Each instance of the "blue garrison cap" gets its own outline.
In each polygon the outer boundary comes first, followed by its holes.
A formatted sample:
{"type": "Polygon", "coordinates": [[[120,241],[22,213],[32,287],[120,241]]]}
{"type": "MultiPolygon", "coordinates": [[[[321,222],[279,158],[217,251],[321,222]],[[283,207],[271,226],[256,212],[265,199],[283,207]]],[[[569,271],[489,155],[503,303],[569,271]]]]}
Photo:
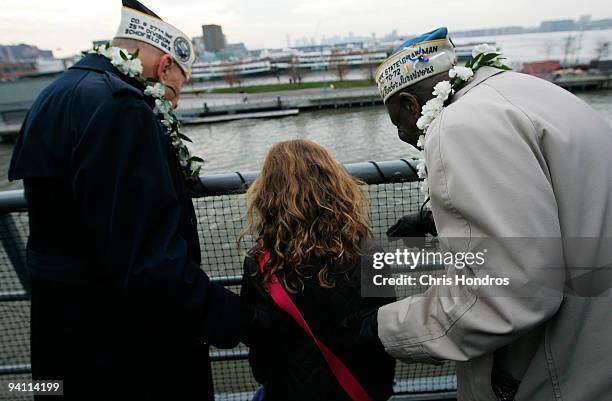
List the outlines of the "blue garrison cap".
{"type": "Polygon", "coordinates": [[[448,38],[448,30],[446,27],[442,27],[410,39],[406,41],[392,52],[394,54],[406,47],[409,47],[416,44],[433,40],[451,38],[448,38]]]}

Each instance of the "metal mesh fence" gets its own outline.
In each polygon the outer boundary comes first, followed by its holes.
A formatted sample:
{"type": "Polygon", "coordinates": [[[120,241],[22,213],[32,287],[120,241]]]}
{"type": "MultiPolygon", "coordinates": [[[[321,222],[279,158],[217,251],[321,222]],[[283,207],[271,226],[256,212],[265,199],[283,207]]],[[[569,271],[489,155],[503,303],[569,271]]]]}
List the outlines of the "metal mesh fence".
{"type": "MultiPolygon", "coordinates": [[[[30,325],[29,300],[15,300],[8,302],[0,302],[0,369],[7,367],[14,369],[20,367],[22,368],[30,363],[29,335],[30,325]]],[[[9,216],[0,216],[0,294],[10,295],[17,299],[16,295],[23,293],[23,288],[12,262],[18,259],[25,262],[25,246],[28,229],[28,217],[26,212],[13,213],[9,216]]]]}
{"type": "MultiPolygon", "coordinates": [[[[243,257],[237,251],[235,241],[244,224],[246,208],[244,195],[224,195],[197,199],[195,203],[200,224],[199,231],[202,247],[203,264],[211,277],[241,276],[243,257]]],[[[407,183],[369,185],[367,189],[372,205],[372,223],[375,237],[382,238],[388,228],[404,215],[418,211],[423,201],[418,182],[407,183]]],[[[397,363],[396,392],[406,392],[415,393],[448,390],[454,390],[456,386],[453,363],[449,363],[439,366],[416,364],[409,365],[397,363]]],[[[222,399],[232,400],[248,400],[250,395],[257,385],[250,374],[247,361],[215,362],[214,369],[215,390],[219,393],[229,394],[222,399]]],[[[248,350],[244,349],[228,351],[212,350],[216,355],[231,356],[248,350]]],[[[404,292],[403,296],[411,295],[404,292]]]]}
{"type": "MultiPolygon", "coordinates": [[[[30,376],[23,371],[29,365],[29,301],[16,299],[23,288],[11,262],[11,256],[25,259],[25,245],[27,237],[27,212],[10,213],[9,225],[4,216],[0,226],[0,294],[5,294],[5,300],[12,297],[12,301],[0,302],[0,374],[2,379],[26,379],[30,376]],[[11,371],[20,373],[6,374],[11,371]]],[[[240,194],[215,196],[193,199],[199,221],[199,232],[202,251],[202,266],[213,279],[222,279],[241,276],[243,256],[237,249],[235,242],[244,224],[246,211],[245,196],[240,194]]],[[[366,187],[371,199],[373,230],[376,237],[381,238],[389,227],[404,215],[418,211],[423,200],[416,182],[370,185],[366,187]]],[[[253,392],[258,386],[251,374],[246,357],[248,348],[241,346],[232,350],[211,349],[214,381],[218,400],[250,400],[253,392]]],[[[457,388],[453,363],[437,366],[397,363],[395,393],[418,393],[453,390],[457,388]]],[[[230,290],[239,291],[238,286],[229,286],[230,290]]],[[[9,400],[25,399],[16,397],[9,400]]]]}

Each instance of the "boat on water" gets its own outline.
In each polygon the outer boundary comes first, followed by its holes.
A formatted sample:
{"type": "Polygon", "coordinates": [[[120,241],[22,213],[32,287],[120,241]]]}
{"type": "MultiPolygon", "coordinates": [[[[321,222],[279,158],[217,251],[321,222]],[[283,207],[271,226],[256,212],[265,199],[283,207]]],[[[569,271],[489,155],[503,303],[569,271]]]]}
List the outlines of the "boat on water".
{"type": "Polygon", "coordinates": [[[475,43],[470,43],[466,44],[456,45],[455,51],[456,53],[457,58],[459,62],[465,62],[472,56],[472,52],[473,48],[478,44],[475,43]]]}

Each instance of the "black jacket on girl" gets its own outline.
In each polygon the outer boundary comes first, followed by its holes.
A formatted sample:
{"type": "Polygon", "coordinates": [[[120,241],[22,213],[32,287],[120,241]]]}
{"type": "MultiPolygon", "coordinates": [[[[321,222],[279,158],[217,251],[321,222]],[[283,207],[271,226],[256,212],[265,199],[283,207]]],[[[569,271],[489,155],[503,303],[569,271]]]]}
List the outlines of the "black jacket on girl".
{"type": "MultiPolygon", "coordinates": [[[[278,308],[262,284],[262,275],[254,274],[258,268],[257,259],[248,255],[245,259],[241,295],[243,302],[256,310],[255,319],[249,328],[250,346],[249,362],[256,380],[265,386],[265,401],[328,401],[350,401],[311,337],[288,315],[278,308]]],[[[358,343],[344,323],[347,316],[372,311],[385,304],[393,302],[394,298],[360,298],[361,268],[359,264],[346,274],[337,276],[335,287],[328,289],[320,286],[316,277],[317,265],[312,267],[313,274],[303,280],[304,290],[296,294],[288,292],[316,337],[331,349],[344,363],[374,401],[386,400],[392,395],[395,367],[395,360],[385,352],[382,347],[358,343]]]]}

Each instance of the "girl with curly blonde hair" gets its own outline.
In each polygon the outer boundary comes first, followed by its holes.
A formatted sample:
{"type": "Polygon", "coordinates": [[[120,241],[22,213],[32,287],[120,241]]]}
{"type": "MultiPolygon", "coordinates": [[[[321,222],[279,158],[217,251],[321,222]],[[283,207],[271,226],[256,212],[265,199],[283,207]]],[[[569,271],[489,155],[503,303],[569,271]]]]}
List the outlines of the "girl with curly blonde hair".
{"type": "Polygon", "coordinates": [[[257,310],[249,329],[250,362],[255,377],[265,388],[265,401],[286,400],[351,400],[330,368],[315,342],[269,295],[274,281],[280,284],[289,296],[318,340],[324,343],[345,365],[373,400],[384,400],[391,396],[395,361],[380,348],[356,343],[343,327],[346,317],[367,309],[373,310],[393,299],[360,298],[361,260],[364,255],[364,244],[371,235],[368,197],[362,187],[324,147],[308,140],[291,140],[276,144],[269,151],[260,174],[247,191],[247,224],[240,236],[239,243],[248,235],[253,235],[256,244],[245,257],[241,296],[245,305],[257,310]]]}

